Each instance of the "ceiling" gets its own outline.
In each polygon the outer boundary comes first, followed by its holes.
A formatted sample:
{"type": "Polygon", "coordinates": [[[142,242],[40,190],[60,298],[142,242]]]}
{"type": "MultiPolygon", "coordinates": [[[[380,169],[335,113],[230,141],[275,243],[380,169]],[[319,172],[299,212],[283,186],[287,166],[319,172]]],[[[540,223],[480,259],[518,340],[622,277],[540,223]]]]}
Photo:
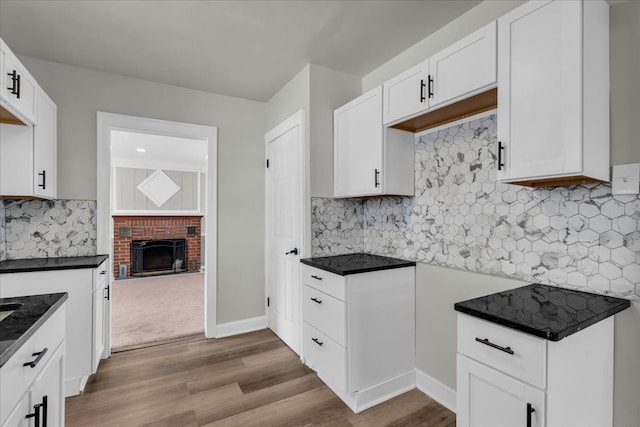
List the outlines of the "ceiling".
{"type": "Polygon", "coordinates": [[[481,0],[360,0],[340,1],[310,0],[217,1],[91,0],[0,0],[0,35],[15,53],[71,65],[199,90],[266,102],[309,62],[359,76],[363,76],[478,4],[481,0]]]}
{"type": "Polygon", "coordinates": [[[207,141],[193,139],[116,130],[112,130],[110,139],[111,143],[111,157],[113,166],[137,168],[180,170],[191,171],[207,171],[207,156],[208,148],[207,141]]]}

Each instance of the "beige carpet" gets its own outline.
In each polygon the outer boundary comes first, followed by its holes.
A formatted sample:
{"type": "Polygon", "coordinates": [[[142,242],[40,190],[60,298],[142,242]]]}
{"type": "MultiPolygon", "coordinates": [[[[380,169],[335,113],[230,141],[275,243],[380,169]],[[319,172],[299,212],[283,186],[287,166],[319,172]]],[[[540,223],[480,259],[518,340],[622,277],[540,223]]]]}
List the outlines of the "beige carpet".
{"type": "Polygon", "coordinates": [[[112,296],[112,349],[117,350],[121,348],[170,339],[204,332],[204,273],[189,273],[173,275],[119,280],[113,281],[112,296]]]}

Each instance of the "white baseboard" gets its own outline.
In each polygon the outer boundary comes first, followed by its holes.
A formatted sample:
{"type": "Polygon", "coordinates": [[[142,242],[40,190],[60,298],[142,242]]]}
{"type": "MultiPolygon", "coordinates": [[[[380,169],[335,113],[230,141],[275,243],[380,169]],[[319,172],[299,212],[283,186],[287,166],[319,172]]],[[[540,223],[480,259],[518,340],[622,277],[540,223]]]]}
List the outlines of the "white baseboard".
{"type": "Polygon", "coordinates": [[[259,330],[267,328],[267,316],[261,316],[217,325],[216,330],[216,338],[221,338],[259,330]]]}
{"type": "Polygon", "coordinates": [[[416,369],[416,385],[418,389],[426,394],[436,401],[455,413],[456,411],[456,391],[452,389],[418,369],[416,369]]]}

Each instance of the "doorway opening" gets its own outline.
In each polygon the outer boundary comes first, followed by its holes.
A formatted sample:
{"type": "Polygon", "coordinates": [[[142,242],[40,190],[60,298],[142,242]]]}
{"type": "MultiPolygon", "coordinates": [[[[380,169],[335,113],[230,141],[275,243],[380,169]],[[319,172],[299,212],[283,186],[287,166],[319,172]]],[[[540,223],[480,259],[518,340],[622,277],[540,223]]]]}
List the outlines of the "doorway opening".
{"type": "Polygon", "coordinates": [[[196,334],[215,337],[216,287],[215,243],[216,239],[216,177],[217,129],[210,127],[103,113],[98,113],[98,251],[109,254],[112,266],[112,296],[108,336],[110,347],[116,350],[135,348],[196,334]]]}

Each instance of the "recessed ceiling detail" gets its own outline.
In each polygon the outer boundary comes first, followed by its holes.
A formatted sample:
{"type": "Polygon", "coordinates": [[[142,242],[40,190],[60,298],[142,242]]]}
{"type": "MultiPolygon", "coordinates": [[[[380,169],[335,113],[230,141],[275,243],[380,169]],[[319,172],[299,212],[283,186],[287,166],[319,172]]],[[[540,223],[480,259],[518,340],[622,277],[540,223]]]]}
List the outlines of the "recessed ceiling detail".
{"type": "Polygon", "coordinates": [[[162,170],[158,169],[141,183],[137,187],[139,191],[140,191],[154,203],[157,207],[161,207],[163,205],[174,195],[180,190],[180,187],[172,180],[162,170]]]}

